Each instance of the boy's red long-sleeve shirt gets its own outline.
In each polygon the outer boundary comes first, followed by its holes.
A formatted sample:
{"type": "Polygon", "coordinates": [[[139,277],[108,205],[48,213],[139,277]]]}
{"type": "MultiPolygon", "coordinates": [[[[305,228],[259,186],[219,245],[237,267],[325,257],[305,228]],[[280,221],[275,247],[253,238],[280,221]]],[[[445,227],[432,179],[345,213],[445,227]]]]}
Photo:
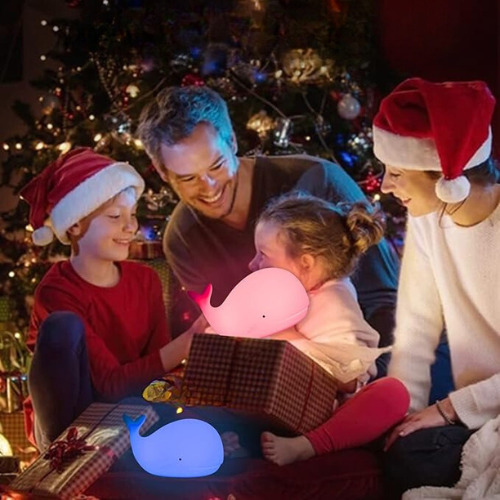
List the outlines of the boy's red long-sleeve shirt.
{"type": "Polygon", "coordinates": [[[115,401],[140,392],[152,380],[164,374],[159,351],[170,340],[160,280],[155,271],[144,265],[128,261],[117,263],[121,276],[118,285],[108,288],[98,287],[83,280],[75,271],[69,261],[55,263],[41,281],[35,292],[35,301],[30,327],[28,345],[33,349],[41,322],[51,313],[58,311],[70,311],[79,315],[84,322],[88,354],[93,385],[103,400],[115,401]]]}

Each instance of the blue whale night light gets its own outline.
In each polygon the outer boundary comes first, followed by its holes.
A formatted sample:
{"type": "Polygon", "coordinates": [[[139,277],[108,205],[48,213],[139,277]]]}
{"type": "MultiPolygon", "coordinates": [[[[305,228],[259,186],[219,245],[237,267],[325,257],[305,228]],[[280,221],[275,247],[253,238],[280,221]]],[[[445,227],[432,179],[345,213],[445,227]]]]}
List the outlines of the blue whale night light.
{"type": "Polygon", "coordinates": [[[141,467],[147,472],[153,475],[165,477],[199,477],[211,475],[217,471],[223,463],[224,457],[223,445],[219,433],[209,424],[199,419],[185,419],[172,422],[162,427],[149,436],[143,437],[138,433],[146,418],[144,414],[135,420],[126,415],[122,416],[129,431],[131,446],[135,458],[141,467]]]}

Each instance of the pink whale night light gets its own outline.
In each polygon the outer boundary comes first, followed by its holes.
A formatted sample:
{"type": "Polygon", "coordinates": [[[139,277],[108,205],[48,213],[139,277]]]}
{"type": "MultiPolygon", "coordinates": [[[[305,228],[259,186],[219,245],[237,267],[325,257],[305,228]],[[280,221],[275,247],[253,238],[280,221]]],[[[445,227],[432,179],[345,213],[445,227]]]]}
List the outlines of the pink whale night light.
{"type": "Polygon", "coordinates": [[[263,338],[286,329],[295,325],[306,316],[309,306],[309,298],[303,285],[291,272],[278,268],[265,268],[257,271],[247,276],[235,286],[226,299],[218,308],[211,305],[212,285],[208,285],[206,289],[200,294],[189,292],[190,297],[198,304],[210,325],[217,334],[227,336],[234,336],[248,338],[263,338]]]}

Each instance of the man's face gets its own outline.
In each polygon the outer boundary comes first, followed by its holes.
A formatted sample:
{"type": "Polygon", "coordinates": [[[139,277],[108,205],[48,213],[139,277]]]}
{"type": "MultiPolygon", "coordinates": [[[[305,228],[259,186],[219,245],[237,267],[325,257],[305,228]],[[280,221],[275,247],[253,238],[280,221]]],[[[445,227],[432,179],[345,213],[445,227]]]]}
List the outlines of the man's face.
{"type": "Polygon", "coordinates": [[[225,142],[211,125],[204,123],[200,123],[194,129],[192,134],[173,146],[162,145],[161,152],[163,163],[165,169],[159,173],[163,180],[169,183],[182,201],[207,217],[215,219],[220,219],[229,215],[233,208],[236,192],[236,186],[238,165],[235,142],[231,143],[225,142]]]}

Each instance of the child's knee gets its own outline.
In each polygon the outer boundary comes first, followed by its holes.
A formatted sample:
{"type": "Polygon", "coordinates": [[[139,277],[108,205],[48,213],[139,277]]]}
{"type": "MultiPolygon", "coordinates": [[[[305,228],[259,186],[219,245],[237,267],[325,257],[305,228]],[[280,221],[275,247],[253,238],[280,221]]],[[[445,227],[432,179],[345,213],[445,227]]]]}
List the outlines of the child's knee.
{"type": "Polygon", "coordinates": [[[38,334],[37,343],[37,347],[56,349],[74,349],[84,338],[84,325],[82,319],[77,314],[67,311],[61,311],[50,314],[42,323],[38,334]]]}
{"type": "Polygon", "coordinates": [[[410,404],[410,395],[406,387],[399,379],[391,377],[384,377],[371,383],[372,389],[376,389],[377,393],[377,398],[383,399],[387,409],[400,418],[404,417],[408,411],[410,404]]]}

